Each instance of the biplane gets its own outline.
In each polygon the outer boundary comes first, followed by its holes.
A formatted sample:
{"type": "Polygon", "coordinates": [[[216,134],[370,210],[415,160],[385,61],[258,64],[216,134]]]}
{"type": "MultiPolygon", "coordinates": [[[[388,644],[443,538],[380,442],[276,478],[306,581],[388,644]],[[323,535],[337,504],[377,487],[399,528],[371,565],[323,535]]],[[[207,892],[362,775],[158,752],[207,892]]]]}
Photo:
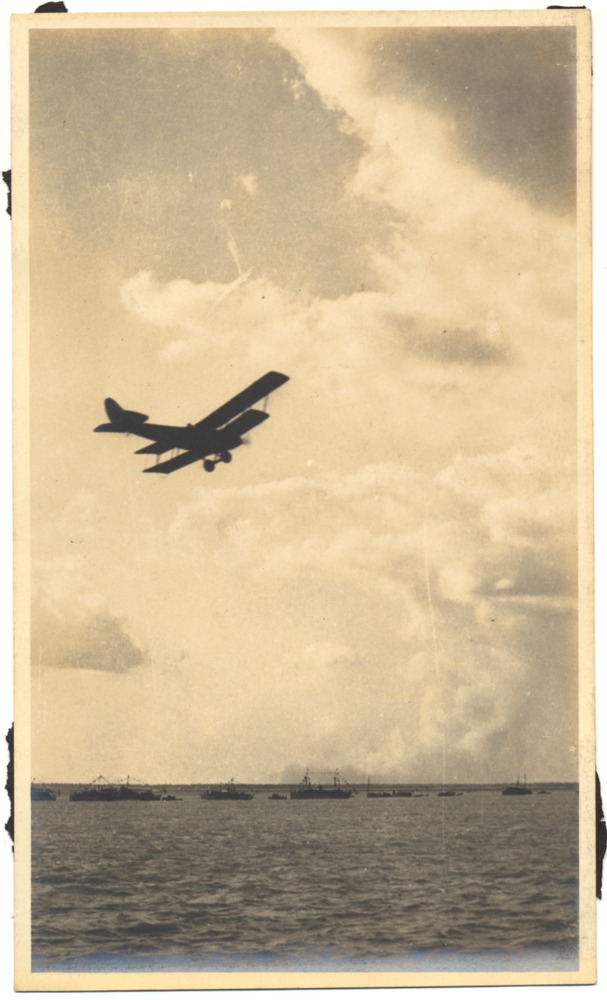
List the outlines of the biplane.
{"type": "Polygon", "coordinates": [[[244,443],[244,436],[267,419],[270,414],[264,409],[255,409],[254,405],[263,400],[290,378],[278,372],[270,371],[197,423],[184,426],[175,426],[149,423],[147,415],[135,411],[123,409],[115,400],[108,398],[104,403],[109,422],[98,426],[93,430],[101,432],[133,434],[151,441],[149,445],[137,450],[136,454],[160,456],[169,451],[179,451],[176,455],[146,468],[145,472],[168,474],[201,460],[206,472],[212,472],[219,462],[228,463],[232,461],[232,451],[244,443]]]}

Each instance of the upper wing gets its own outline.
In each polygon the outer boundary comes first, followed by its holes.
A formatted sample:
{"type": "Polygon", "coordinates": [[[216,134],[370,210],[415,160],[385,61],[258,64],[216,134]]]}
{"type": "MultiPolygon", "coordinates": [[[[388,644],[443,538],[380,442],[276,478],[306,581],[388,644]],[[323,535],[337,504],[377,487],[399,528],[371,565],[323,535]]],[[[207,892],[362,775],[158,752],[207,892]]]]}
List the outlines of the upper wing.
{"type": "Polygon", "coordinates": [[[194,426],[198,429],[217,429],[268,395],[289,380],[288,376],[280,373],[271,371],[253,383],[248,387],[200,421],[194,426]]]}
{"type": "Polygon", "coordinates": [[[162,473],[167,474],[194,463],[201,460],[201,456],[199,452],[185,451],[172,458],[149,467],[143,471],[147,473],[162,473]]]}

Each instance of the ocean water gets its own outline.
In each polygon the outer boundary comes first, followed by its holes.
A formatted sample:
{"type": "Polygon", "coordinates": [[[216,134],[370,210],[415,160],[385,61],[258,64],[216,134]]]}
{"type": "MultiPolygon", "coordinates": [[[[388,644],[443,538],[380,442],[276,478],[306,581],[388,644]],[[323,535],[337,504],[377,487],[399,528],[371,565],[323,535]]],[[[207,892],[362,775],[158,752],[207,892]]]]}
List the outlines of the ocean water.
{"type": "Polygon", "coordinates": [[[37,971],[290,970],[315,971],[567,970],[577,968],[578,906],[578,796],[571,788],[516,798],[503,797],[498,790],[476,790],[451,798],[437,797],[436,791],[414,798],[368,799],[363,791],[347,801],[269,801],[269,789],[259,789],[251,802],[211,802],[201,800],[198,789],[186,789],[176,802],[73,803],[65,792],[54,802],[32,802],[32,970],[37,971]]]}

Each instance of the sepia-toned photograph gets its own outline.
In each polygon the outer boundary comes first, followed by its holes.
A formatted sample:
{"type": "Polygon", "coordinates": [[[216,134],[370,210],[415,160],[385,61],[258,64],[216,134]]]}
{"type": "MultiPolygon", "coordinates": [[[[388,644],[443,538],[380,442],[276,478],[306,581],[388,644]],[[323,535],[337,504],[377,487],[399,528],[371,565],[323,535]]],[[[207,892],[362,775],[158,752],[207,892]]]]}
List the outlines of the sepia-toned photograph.
{"type": "Polygon", "coordinates": [[[590,17],[580,9],[524,12],[16,16],[13,21],[13,269],[15,285],[16,841],[16,981],[18,990],[233,988],[591,983],[595,973],[594,777],[590,259],[590,17]]]}

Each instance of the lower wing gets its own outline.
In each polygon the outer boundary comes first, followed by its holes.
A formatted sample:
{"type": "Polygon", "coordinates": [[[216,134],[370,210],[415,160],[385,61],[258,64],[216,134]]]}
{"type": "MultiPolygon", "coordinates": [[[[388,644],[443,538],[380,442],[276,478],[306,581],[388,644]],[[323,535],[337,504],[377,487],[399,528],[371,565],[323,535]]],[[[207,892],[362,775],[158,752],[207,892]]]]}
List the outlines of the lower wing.
{"type": "Polygon", "coordinates": [[[167,474],[202,460],[202,456],[199,452],[185,451],[170,459],[156,464],[144,470],[147,473],[160,473],[167,474]]]}

